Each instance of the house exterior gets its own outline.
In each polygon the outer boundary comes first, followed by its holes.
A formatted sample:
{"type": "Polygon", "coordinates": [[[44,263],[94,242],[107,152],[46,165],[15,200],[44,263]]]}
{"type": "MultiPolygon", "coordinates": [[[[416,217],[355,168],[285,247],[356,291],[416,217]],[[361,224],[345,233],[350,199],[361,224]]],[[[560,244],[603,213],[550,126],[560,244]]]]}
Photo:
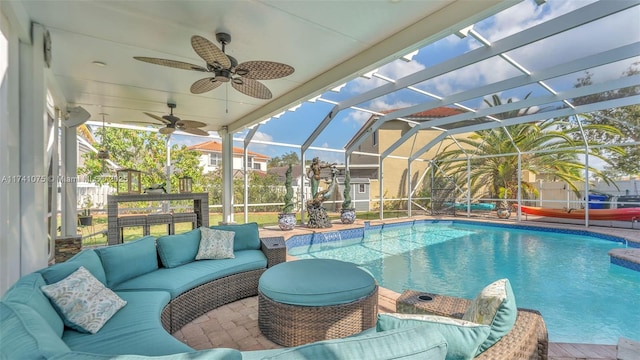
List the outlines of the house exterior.
{"type": "MultiPolygon", "coordinates": [[[[196,150],[200,152],[200,166],[202,167],[205,174],[219,170],[222,164],[222,143],[215,141],[209,141],[197,144],[187,147],[191,150],[196,150]]],[[[267,164],[270,157],[266,155],[250,151],[248,151],[248,171],[258,171],[267,172],[267,164]]],[[[233,147],[233,159],[232,170],[242,170],[244,166],[243,165],[244,149],[237,147],[233,147]]]]}
{"type": "MultiPolygon", "coordinates": [[[[389,120],[384,123],[359,145],[350,158],[350,170],[353,184],[354,179],[369,179],[368,189],[371,200],[371,210],[379,207],[378,203],[373,200],[380,198],[379,173],[379,156],[365,155],[358,152],[380,155],[394,144],[405,133],[418,123],[460,114],[466,112],[462,109],[446,107],[439,107],[403,117],[408,121],[396,119],[389,120]]],[[[410,140],[405,142],[392,152],[391,156],[384,159],[383,166],[383,187],[382,191],[385,198],[403,198],[408,196],[407,186],[407,177],[411,176],[412,184],[416,184],[421,178],[429,164],[425,161],[414,161],[411,166],[411,174],[408,174],[406,158],[412,155],[416,151],[440,134],[440,131],[430,130],[420,130],[410,140]]],[[[379,119],[380,115],[372,115],[344,148],[348,148],[379,119]]],[[[423,154],[421,158],[427,160],[432,158],[437,149],[431,149],[423,154]]],[[[382,111],[383,115],[397,109],[382,111]]]]}

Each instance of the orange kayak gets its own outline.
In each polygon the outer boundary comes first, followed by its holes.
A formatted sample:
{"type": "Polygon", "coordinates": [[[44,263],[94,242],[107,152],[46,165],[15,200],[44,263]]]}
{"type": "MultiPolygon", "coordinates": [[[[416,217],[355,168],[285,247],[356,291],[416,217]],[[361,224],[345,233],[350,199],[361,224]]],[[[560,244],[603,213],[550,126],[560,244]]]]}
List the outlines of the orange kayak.
{"type": "MultiPolygon", "coordinates": [[[[589,209],[589,220],[612,220],[627,221],[640,220],[640,207],[635,208],[598,209],[589,209]]],[[[532,215],[576,219],[585,219],[585,209],[571,209],[569,210],[553,208],[534,207],[526,206],[520,206],[523,213],[532,215]]]]}

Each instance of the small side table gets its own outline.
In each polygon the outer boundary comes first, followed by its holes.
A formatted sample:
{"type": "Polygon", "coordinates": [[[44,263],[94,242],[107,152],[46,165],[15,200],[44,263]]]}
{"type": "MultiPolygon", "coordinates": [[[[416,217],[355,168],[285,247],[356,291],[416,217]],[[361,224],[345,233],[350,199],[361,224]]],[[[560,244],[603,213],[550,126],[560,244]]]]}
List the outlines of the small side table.
{"type": "Polygon", "coordinates": [[[427,314],[460,318],[464,313],[470,304],[471,300],[461,298],[442,295],[411,290],[405,290],[396,301],[396,312],[410,314],[427,314]]]}

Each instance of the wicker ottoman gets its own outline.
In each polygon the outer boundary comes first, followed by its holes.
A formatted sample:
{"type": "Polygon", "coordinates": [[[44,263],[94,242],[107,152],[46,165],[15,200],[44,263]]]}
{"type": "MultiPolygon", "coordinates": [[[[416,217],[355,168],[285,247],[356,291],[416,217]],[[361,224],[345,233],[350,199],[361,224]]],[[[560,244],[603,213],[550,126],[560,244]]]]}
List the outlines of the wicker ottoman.
{"type": "Polygon", "coordinates": [[[377,316],[378,288],[374,278],[367,272],[351,263],[326,259],[308,259],[282,263],[268,269],[259,279],[259,328],[267,338],[280,345],[289,347],[322,340],[345,337],[375,326],[377,316]]]}

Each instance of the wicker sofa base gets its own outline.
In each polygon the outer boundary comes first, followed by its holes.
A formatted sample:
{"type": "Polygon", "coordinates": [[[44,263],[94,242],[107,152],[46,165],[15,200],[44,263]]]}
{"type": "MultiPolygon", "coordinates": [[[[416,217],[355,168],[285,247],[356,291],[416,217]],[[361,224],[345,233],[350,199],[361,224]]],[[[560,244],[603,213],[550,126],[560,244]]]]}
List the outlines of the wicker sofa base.
{"type": "Polygon", "coordinates": [[[180,329],[188,323],[214,309],[223,305],[245,298],[258,295],[258,279],[267,268],[243,272],[231,275],[211,281],[189,290],[173,299],[163,310],[161,317],[162,324],[165,330],[172,333],[180,329]]]}
{"type": "Polygon", "coordinates": [[[272,300],[259,292],[259,309],[258,322],[261,332],[269,339],[276,343],[286,347],[295,346],[322,340],[340,338],[358,333],[364,330],[375,326],[377,318],[378,292],[378,286],[375,290],[369,295],[350,303],[330,306],[299,306],[280,303],[272,300]]]}
{"type": "MultiPolygon", "coordinates": [[[[519,308],[516,321],[511,331],[491,347],[475,358],[484,360],[497,359],[524,360],[548,360],[548,335],[545,323],[540,313],[534,310],[519,308]]],[[[467,299],[433,294],[427,294],[407,289],[396,302],[396,311],[400,313],[430,314],[451,317],[461,318],[472,301],[467,299]],[[422,301],[418,300],[418,295],[428,295],[433,299],[429,301],[422,301]]]]}

